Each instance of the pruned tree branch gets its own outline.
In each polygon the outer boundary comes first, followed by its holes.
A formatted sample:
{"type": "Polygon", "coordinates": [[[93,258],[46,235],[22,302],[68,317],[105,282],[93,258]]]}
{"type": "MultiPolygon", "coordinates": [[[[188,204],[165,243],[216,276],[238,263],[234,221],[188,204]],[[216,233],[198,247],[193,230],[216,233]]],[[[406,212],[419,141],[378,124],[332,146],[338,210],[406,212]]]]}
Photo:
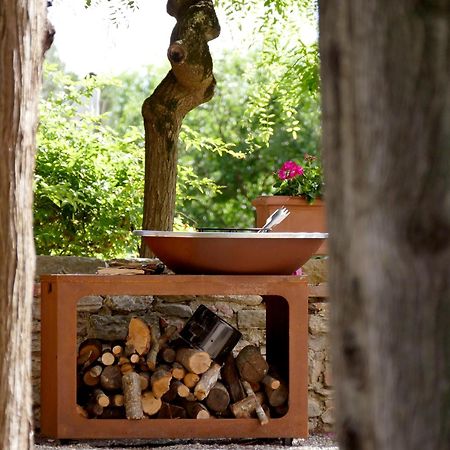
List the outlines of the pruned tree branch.
{"type": "MultiPolygon", "coordinates": [[[[182,121],[186,114],[197,106],[210,100],[214,94],[215,80],[213,74],[213,65],[208,42],[220,35],[220,28],[212,0],[169,0],[167,4],[167,12],[178,20],[171,34],[167,55],[172,68],[150,97],[145,100],[142,109],[144,119],[146,156],[145,173],[144,212],[143,229],[172,230],[175,205],[177,158],[177,143],[182,121]]],[[[141,256],[149,256],[145,249],[141,249],[141,256]]]]}

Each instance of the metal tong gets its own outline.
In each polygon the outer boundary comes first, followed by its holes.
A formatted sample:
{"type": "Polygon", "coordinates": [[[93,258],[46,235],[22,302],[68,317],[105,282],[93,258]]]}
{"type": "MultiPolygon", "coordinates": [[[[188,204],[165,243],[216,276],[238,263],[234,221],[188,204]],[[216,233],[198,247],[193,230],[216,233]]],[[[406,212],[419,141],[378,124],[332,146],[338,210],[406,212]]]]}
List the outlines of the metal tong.
{"type": "Polygon", "coordinates": [[[268,218],[265,223],[260,229],[258,233],[269,231],[277,225],[281,223],[290,213],[290,212],[286,207],[282,206],[283,207],[279,208],[272,213],[268,218]]]}

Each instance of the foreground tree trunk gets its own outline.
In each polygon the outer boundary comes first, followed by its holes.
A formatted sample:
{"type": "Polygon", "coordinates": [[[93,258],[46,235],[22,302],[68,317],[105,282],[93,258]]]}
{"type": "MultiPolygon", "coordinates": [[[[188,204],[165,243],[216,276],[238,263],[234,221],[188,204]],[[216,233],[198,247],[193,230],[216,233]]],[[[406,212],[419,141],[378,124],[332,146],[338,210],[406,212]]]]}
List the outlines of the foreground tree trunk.
{"type": "Polygon", "coordinates": [[[1,154],[0,175],[0,253],[2,261],[0,268],[0,315],[2,323],[0,330],[0,352],[1,358],[0,371],[0,448],[11,450],[24,450],[32,447],[31,375],[31,313],[34,270],[34,251],[32,225],[32,179],[34,166],[35,136],[37,121],[37,111],[44,47],[50,43],[43,31],[47,29],[46,18],[46,2],[39,0],[1,0],[0,5],[0,150],[1,154]]]}
{"type": "MultiPolygon", "coordinates": [[[[183,118],[191,110],[202,103],[209,101],[214,93],[215,80],[212,71],[213,65],[207,42],[219,36],[220,30],[212,0],[168,0],[167,12],[178,20],[171,35],[168,57],[172,68],[151,96],[145,100],[142,108],[145,130],[145,146],[146,150],[143,229],[171,230],[173,225],[176,189],[177,163],[177,142],[183,118]]],[[[143,246],[141,256],[149,256],[149,251],[143,246]]]]}
{"type": "Polygon", "coordinates": [[[343,449],[397,450],[450,449],[450,126],[450,17],[448,0],[417,1],[403,0],[376,0],[355,2],[348,0],[321,0],[319,13],[323,92],[324,159],[327,181],[327,203],[329,212],[331,288],[333,299],[332,318],[337,409],[336,414],[338,438],[343,449]]]}

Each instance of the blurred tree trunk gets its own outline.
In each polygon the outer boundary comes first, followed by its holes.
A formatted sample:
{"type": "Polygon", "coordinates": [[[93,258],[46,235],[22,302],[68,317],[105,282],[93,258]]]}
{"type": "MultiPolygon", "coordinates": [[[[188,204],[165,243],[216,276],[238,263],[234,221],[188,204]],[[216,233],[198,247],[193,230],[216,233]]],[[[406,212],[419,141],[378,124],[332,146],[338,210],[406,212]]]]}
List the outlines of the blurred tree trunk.
{"type": "Polygon", "coordinates": [[[0,398],[0,448],[11,450],[24,450],[32,447],[31,370],[31,315],[34,272],[34,252],[32,222],[32,182],[34,163],[37,110],[44,50],[51,42],[51,35],[46,36],[46,2],[39,0],[1,0],[0,5],[0,149],[1,153],[0,176],[0,254],[2,261],[0,268],[0,315],[2,322],[0,329],[0,353],[1,357],[0,398]]]}
{"type": "MultiPolygon", "coordinates": [[[[143,229],[158,230],[172,230],[175,206],[177,169],[177,144],[182,121],[186,114],[200,104],[209,101],[214,93],[215,80],[212,71],[213,65],[207,42],[219,36],[220,30],[212,0],[168,0],[167,5],[167,12],[177,20],[171,36],[168,57],[172,68],[150,97],[145,100],[142,108],[145,130],[145,146],[146,150],[143,229]]],[[[151,256],[149,251],[144,245],[141,249],[141,256],[151,256]]]]}
{"type": "Polygon", "coordinates": [[[450,5],[448,0],[413,1],[407,0],[375,0],[354,2],[349,0],[320,0],[319,14],[323,104],[323,136],[330,232],[330,279],[333,302],[332,319],[332,336],[337,409],[336,414],[338,438],[343,449],[397,450],[450,449],[450,131],[450,5]]]}

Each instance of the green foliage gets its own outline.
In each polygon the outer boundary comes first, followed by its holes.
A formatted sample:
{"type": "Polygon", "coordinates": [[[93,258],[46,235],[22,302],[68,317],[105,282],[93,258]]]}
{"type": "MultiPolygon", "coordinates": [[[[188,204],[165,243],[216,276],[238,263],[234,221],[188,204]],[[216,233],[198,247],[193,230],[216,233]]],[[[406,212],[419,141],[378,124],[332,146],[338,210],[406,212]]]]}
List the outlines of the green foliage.
{"type": "Polygon", "coordinates": [[[77,81],[47,66],[47,76],[58,89],[51,92],[47,98],[41,101],[35,181],[35,201],[34,206],[36,250],[38,254],[65,254],[104,257],[123,256],[136,253],[136,240],[130,231],[141,226],[142,219],[143,164],[142,133],[132,126],[123,137],[102,124],[102,117],[94,115],[88,111],[89,100],[97,89],[105,85],[109,81],[92,78],[77,81]]]}
{"type": "MultiPolygon", "coordinates": [[[[227,14],[227,20],[242,23],[250,18],[255,28],[250,44],[251,50],[245,55],[229,52],[213,62],[217,82],[216,92],[213,100],[188,113],[180,135],[176,228],[181,229],[187,224],[194,226],[241,227],[253,226],[252,199],[263,194],[272,194],[276,170],[287,160],[302,160],[305,154],[320,156],[319,146],[320,126],[319,63],[317,43],[304,44],[300,32],[304,20],[315,26],[317,19],[317,0],[221,0],[216,2],[227,14]]],[[[48,105],[48,126],[60,127],[57,144],[49,137],[45,147],[56,149],[48,156],[49,166],[62,164],[58,155],[62,154],[64,164],[74,157],[87,165],[101,154],[114,153],[134,126],[142,130],[141,105],[163,78],[167,70],[149,67],[145,73],[122,74],[116,83],[103,84],[101,110],[108,112],[93,121],[80,115],[77,108],[67,111],[60,106],[48,105]],[[49,117],[52,110],[60,117],[67,117],[58,126],[58,119],[49,117]],[[73,143],[79,138],[88,141],[86,145],[73,143]],[[78,153],[89,146],[93,154],[78,153]],[[78,157],[69,156],[75,147],[78,157]],[[67,148],[58,149],[65,139],[67,148]]],[[[38,244],[54,253],[59,251],[51,243],[71,231],[70,216],[85,229],[92,216],[76,216],[85,202],[98,218],[103,214],[113,217],[120,209],[111,213],[97,211],[94,198],[84,199],[85,191],[93,190],[97,193],[98,173],[89,181],[90,187],[66,180],[62,184],[50,170],[41,177],[52,189],[52,196],[37,205],[39,214],[46,210],[39,223],[49,229],[36,239],[38,244]],[[69,212],[57,205],[63,224],[48,224],[55,221],[52,215],[58,202],[62,205],[71,204],[69,212]],[[57,196],[58,189],[70,194],[57,196]]],[[[119,197],[134,213],[135,221],[126,220],[124,235],[129,237],[129,230],[140,225],[140,211],[143,199],[142,147],[143,139],[141,135],[132,144],[129,150],[136,158],[129,168],[135,189],[132,195],[120,193],[119,197]],[[132,148],[139,149],[137,157],[132,148]]],[[[99,235],[95,237],[93,226],[89,237],[69,248],[67,244],[60,253],[80,254],[93,243],[106,242],[102,234],[109,220],[103,220],[97,227],[99,235]]],[[[138,7],[139,1],[116,0],[111,2],[112,9],[138,7]]],[[[127,242],[121,249],[111,249],[111,253],[129,252],[133,244],[124,238],[113,238],[114,243],[127,242]]],[[[108,245],[100,243],[90,254],[98,254],[108,245]]],[[[67,176],[72,168],[60,168],[67,176]]],[[[70,89],[64,87],[71,103],[70,89]]],[[[77,233],[72,233],[67,241],[73,240],[77,233]]],[[[72,173],[69,179],[78,177],[72,173]]],[[[112,178],[108,185],[114,186],[112,178]]]]}

